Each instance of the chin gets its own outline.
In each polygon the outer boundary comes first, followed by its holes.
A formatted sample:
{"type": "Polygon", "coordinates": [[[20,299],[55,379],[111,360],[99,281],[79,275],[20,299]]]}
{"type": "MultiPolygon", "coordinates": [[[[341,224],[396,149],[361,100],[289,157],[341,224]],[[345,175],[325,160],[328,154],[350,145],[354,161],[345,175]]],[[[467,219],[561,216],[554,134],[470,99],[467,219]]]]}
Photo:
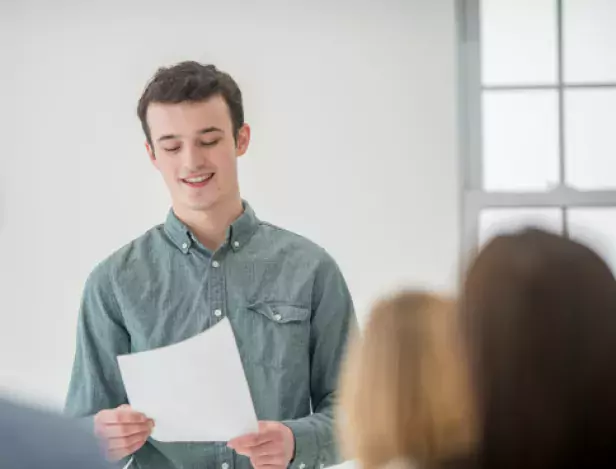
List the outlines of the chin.
{"type": "Polygon", "coordinates": [[[195,211],[207,211],[212,209],[216,205],[215,201],[210,203],[197,203],[187,204],[187,206],[190,210],[195,211]]]}
{"type": "Polygon", "coordinates": [[[185,197],[179,200],[179,204],[187,210],[197,212],[208,211],[222,204],[224,204],[227,199],[223,194],[219,193],[212,197],[205,197],[205,194],[201,194],[200,193],[201,197],[185,197]]]}
{"type": "Polygon", "coordinates": [[[186,206],[195,211],[205,211],[211,209],[220,203],[220,198],[204,200],[193,200],[186,202],[186,206]]]}

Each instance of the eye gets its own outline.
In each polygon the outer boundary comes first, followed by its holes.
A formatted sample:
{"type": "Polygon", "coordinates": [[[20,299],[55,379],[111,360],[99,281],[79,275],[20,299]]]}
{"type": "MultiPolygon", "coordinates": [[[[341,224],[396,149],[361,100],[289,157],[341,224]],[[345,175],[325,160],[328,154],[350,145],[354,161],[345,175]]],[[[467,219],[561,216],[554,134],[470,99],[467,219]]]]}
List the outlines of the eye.
{"type": "Polygon", "coordinates": [[[202,141],[199,142],[200,146],[205,147],[210,147],[216,145],[220,140],[221,139],[217,139],[210,142],[206,142],[202,141]]]}
{"type": "Polygon", "coordinates": [[[175,153],[179,151],[180,150],[180,146],[177,146],[169,148],[163,147],[163,150],[168,153],[175,153]]]}

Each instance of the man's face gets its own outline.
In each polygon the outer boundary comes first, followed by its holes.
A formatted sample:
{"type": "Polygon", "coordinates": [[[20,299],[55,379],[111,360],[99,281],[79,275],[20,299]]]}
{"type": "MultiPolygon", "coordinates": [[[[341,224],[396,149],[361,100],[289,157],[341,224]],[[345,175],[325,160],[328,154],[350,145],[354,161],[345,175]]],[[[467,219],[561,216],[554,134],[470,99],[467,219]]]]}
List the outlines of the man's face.
{"type": "Polygon", "coordinates": [[[199,102],[186,102],[175,104],[152,103],[148,108],[147,119],[150,130],[153,147],[147,146],[152,162],[161,173],[170,192],[175,211],[206,211],[220,203],[238,198],[239,194],[237,167],[237,158],[245,153],[250,139],[250,128],[246,125],[240,129],[236,143],[229,111],[226,103],[221,96],[215,96],[207,100],[199,102]]]}

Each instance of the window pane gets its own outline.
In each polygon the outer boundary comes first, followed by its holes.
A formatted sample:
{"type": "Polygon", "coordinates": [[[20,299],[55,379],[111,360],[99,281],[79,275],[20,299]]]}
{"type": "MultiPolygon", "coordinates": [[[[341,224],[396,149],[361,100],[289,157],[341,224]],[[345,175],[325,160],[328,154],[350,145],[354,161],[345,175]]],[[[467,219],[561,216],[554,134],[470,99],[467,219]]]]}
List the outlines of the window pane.
{"type": "Polygon", "coordinates": [[[558,97],[556,91],[492,91],[483,93],[483,180],[484,188],[489,191],[541,191],[549,189],[559,184],[559,168],[558,97]]]}
{"type": "Polygon", "coordinates": [[[613,271],[616,272],[616,208],[577,208],[568,210],[567,222],[569,233],[571,237],[586,244],[596,250],[610,265],[613,271]]]}
{"type": "Polygon", "coordinates": [[[556,0],[482,0],[480,17],[481,27],[482,73],[483,84],[554,84],[557,80],[557,33],[556,0]]]}
{"type": "Polygon", "coordinates": [[[498,234],[503,234],[519,230],[528,227],[537,227],[557,233],[562,235],[563,218],[561,209],[557,208],[509,208],[507,209],[487,209],[482,211],[480,215],[479,226],[479,243],[482,245],[498,234]]]}
{"type": "Polygon", "coordinates": [[[566,0],[563,2],[564,8],[564,56],[565,82],[597,82],[616,81],[616,19],[616,0],[566,0]]]}
{"type": "Polygon", "coordinates": [[[567,184],[575,188],[597,190],[609,188],[616,188],[616,89],[588,89],[584,90],[568,90],[565,95],[566,149],[566,160],[565,164],[567,184]]]}

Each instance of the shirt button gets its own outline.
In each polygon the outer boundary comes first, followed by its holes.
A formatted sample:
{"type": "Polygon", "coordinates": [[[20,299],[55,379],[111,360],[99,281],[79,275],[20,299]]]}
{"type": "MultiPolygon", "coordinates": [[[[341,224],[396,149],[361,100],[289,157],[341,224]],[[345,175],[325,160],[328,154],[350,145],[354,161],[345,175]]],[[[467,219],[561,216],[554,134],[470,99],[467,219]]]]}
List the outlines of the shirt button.
{"type": "Polygon", "coordinates": [[[221,465],[221,469],[229,469],[229,464],[225,462],[226,463],[224,463],[221,465]]]}
{"type": "Polygon", "coordinates": [[[222,315],[222,311],[220,309],[216,309],[214,312],[214,313],[216,317],[220,317],[222,315]]]}
{"type": "Polygon", "coordinates": [[[182,249],[186,250],[188,247],[188,243],[183,243],[182,245],[182,249]]]}
{"type": "Polygon", "coordinates": [[[274,317],[276,321],[281,321],[282,317],[280,314],[276,314],[274,317]]]}
{"type": "Polygon", "coordinates": [[[237,241],[236,241],[233,243],[234,247],[238,248],[240,245],[241,244],[237,241]]]}
{"type": "Polygon", "coordinates": [[[302,463],[299,465],[299,469],[305,469],[306,467],[307,466],[303,463],[302,463]]]}
{"type": "Polygon", "coordinates": [[[216,268],[220,267],[220,263],[217,261],[213,261],[212,264],[213,267],[216,268]]]}

